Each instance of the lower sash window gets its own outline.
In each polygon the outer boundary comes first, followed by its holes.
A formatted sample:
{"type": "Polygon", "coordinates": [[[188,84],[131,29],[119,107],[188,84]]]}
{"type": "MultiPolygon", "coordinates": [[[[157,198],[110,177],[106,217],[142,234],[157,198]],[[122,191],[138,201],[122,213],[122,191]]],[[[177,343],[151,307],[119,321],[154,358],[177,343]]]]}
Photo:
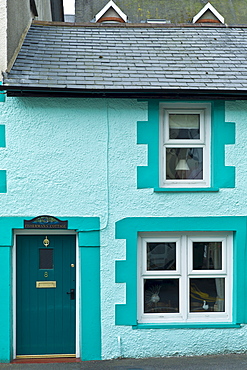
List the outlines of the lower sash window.
{"type": "Polygon", "coordinates": [[[231,322],[232,316],[232,234],[212,232],[204,233],[193,232],[187,233],[155,233],[140,234],[139,243],[139,303],[139,323],[192,322],[231,322]]]}

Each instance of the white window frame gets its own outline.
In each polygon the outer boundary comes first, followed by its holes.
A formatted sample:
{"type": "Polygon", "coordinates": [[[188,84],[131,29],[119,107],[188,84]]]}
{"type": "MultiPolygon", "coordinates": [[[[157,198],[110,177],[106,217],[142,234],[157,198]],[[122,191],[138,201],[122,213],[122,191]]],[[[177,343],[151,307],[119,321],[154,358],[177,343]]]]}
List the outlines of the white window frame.
{"type": "Polygon", "coordinates": [[[191,323],[232,322],[232,256],[233,236],[231,232],[169,232],[165,233],[140,233],[139,238],[138,259],[139,263],[138,292],[138,323],[191,323]],[[190,278],[225,278],[225,312],[212,312],[208,311],[191,313],[190,311],[189,282],[190,278]],[[144,279],[153,279],[161,278],[170,279],[179,278],[179,313],[144,313],[144,279]],[[146,245],[151,242],[167,243],[176,242],[176,270],[156,271],[147,271],[146,264],[146,245]],[[200,242],[222,242],[222,269],[218,270],[193,270],[192,265],[192,253],[193,242],[200,242]]]}
{"type": "Polygon", "coordinates": [[[160,103],[160,178],[160,187],[167,188],[198,188],[209,187],[211,180],[210,176],[211,170],[211,103],[160,103]],[[178,179],[166,180],[166,149],[169,148],[203,148],[203,179],[178,179]],[[200,139],[169,139],[169,114],[177,114],[175,113],[194,114],[200,114],[200,139]]]}

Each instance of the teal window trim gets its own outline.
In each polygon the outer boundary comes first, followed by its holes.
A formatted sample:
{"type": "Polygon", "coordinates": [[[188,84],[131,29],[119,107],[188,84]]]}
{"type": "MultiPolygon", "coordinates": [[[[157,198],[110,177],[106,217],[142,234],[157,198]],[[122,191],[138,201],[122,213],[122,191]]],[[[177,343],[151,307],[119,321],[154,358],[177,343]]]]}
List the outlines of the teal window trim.
{"type": "Polygon", "coordinates": [[[7,193],[7,171],[5,170],[0,170],[0,193],[7,193]]]}
{"type": "Polygon", "coordinates": [[[0,346],[1,350],[0,359],[0,363],[5,362],[10,362],[12,354],[12,347],[13,349],[12,340],[12,326],[11,328],[12,320],[12,309],[11,305],[12,301],[12,293],[10,288],[12,280],[11,277],[11,268],[10,270],[11,262],[11,247],[0,247],[0,262],[1,278],[0,301],[0,312],[1,310],[0,319],[1,334],[0,337],[0,346]]]}
{"type": "Polygon", "coordinates": [[[5,125],[0,125],[0,147],[6,147],[6,141],[5,137],[6,139],[5,130],[5,125]]]}
{"type": "MultiPolygon", "coordinates": [[[[141,232],[186,231],[219,232],[233,232],[233,295],[232,300],[233,304],[232,311],[232,323],[218,323],[223,326],[239,325],[235,323],[247,323],[247,313],[245,308],[247,304],[246,288],[247,286],[247,276],[245,272],[246,236],[247,217],[237,216],[224,216],[222,217],[149,217],[126,218],[116,223],[116,239],[126,239],[126,260],[116,261],[116,283],[126,283],[126,304],[116,304],[116,325],[127,325],[136,328],[155,328],[160,327],[160,324],[138,324],[137,319],[137,304],[138,291],[137,293],[138,275],[137,271],[138,265],[137,255],[138,239],[138,234],[141,232]]],[[[195,323],[197,327],[205,328],[211,325],[210,323],[195,323]]],[[[191,327],[191,323],[183,323],[183,327],[191,327]]],[[[163,324],[168,328],[167,324],[163,324]]]]}
{"type": "MultiPolygon", "coordinates": [[[[62,220],[68,220],[68,230],[72,230],[78,233],[79,254],[81,261],[81,277],[80,275],[81,285],[80,302],[84,302],[80,306],[80,331],[81,359],[85,361],[88,360],[101,360],[101,308],[100,285],[100,221],[99,217],[58,217],[62,220]]],[[[5,264],[9,262],[9,267],[6,271],[8,272],[8,278],[0,291],[0,296],[1,302],[4,302],[4,309],[5,315],[1,316],[4,329],[3,335],[0,339],[3,343],[8,343],[10,348],[12,348],[12,305],[11,282],[11,258],[3,260],[5,264]]],[[[0,217],[0,227],[1,231],[0,240],[0,251],[3,256],[3,251],[7,250],[10,256],[13,244],[13,230],[24,229],[24,219],[32,219],[34,216],[28,217],[0,217]]],[[[6,354],[6,362],[11,361],[11,351],[6,354]]],[[[45,228],[41,231],[45,233],[45,228]]],[[[42,230],[38,229],[37,232],[42,230]]]]}
{"type": "MultiPolygon", "coordinates": [[[[160,143],[159,142],[159,106],[162,101],[156,100],[148,100],[148,121],[137,121],[137,144],[146,144],[148,153],[147,166],[141,166],[137,167],[137,188],[152,188],[157,192],[179,192],[188,191],[192,192],[197,191],[219,191],[220,188],[235,188],[235,167],[231,166],[225,166],[225,145],[235,144],[235,123],[231,122],[225,122],[225,101],[207,101],[211,106],[211,183],[210,187],[200,188],[170,188],[160,187],[159,180],[160,143]]],[[[188,102],[188,108],[190,103],[196,102],[188,102]]]]}

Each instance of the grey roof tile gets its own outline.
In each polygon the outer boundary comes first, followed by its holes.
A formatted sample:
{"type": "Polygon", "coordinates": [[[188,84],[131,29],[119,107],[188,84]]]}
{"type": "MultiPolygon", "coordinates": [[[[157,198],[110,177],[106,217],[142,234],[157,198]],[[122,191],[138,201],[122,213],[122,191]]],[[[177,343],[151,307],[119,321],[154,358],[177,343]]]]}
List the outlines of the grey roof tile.
{"type": "Polygon", "coordinates": [[[148,27],[144,26],[132,27],[83,26],[45,25],[32,24],[13,67],[4,80],[4,86],[46,87],[51,88],[58,87],[59,89],[70,88],[95,90],[100,89],[178,89],[233,90],[247,90],[247,27],[239,27],[148,27]]]}

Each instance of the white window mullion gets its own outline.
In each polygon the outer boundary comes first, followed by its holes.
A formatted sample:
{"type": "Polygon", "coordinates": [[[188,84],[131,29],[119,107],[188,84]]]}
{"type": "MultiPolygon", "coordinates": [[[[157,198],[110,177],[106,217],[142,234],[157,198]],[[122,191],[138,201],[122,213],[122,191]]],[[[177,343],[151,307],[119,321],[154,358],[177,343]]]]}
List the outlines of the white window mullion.
{"type": "Polygon", "coordinates": [[[233,242],[233,236],[234,235],[230,234],[226,237],[225,253],[225,257],[226,269],[227,273],[226,276],[225,293],[226,297],[225,301],[226,309],[228,310],[229,314],[229,318],[230,320],[232,316],[232,312],[233,292],[233,285],[232,278],[233,268],[232,264],[233,256],[233,246],[232,248],[233,242]]]}
{"type": "Polygon", "coordinates": [[[188,304],[187,285],[187,250],[186,239],[187,239],[185,235],[184,234],[181,238],[181,251],[180,256],[181,268],[180,289],[180,304],[181,314],[183,321],[187,321],[187,308],[188,304]]]}
{"type": "Polygon", "coordinates": [[[142,322],[141,321],[143,316],[144,310],[144,279],[146,267],[146,260],[145,262],[146,256],[145,245],[146,243],[144,239],[139,237],[138,240],[139,247],[138,250],[138,257],[141,262],[141,263],[138,267],[139,278],[138,285],[138,303],[139,301],[138,308],[138,321],[142,322]]]}

